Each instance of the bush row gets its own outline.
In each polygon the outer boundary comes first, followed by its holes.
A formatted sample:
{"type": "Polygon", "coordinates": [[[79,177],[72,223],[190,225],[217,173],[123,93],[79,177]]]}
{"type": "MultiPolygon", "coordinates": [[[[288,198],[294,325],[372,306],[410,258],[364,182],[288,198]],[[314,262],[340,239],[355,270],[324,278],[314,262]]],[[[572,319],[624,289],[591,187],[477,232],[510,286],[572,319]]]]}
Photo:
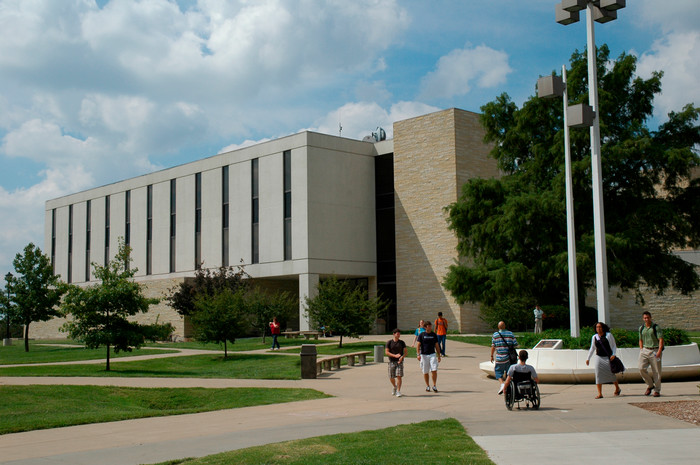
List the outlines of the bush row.
{"type": "MultiPolygon", "coordinates": [[[[552,329],[543,331],[541,334],[527,333],[518,334],[517,338],[520,348],[532,348],[542,339],[562,339],[564,347],[564,349],[589,349],[591,339],[595,330],[591,327],[586,327],[581,329],[579,337],[571,337],[569,329],[552,329]]],[[[639,347],[639,332],[636,330],[629,330],[612,328],[611,331],[615,339],[617,347],[624,348],[635,347],[639,347]]],[[[684,331],[676,328],[664,328],[663,331],[664,342],[666,346],[681,345],[690,343],[689,335],[684,331]]]]}

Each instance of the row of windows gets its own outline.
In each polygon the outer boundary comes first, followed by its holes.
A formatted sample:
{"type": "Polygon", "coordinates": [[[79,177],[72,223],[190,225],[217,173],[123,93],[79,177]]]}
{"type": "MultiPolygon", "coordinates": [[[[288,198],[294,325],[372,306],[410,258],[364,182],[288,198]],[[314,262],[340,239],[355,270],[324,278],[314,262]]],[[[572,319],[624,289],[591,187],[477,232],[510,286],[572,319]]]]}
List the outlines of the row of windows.
{"type": "MultiPolygon", "coordinates": [[[[292,213],[291,192],[291,150],[283,151],[284,233],[284,260],[292,260],[291,226],[292,213]]],[[[252,226],[251,247],[251,263],[259,263],[259,160],[254,158],[251,162],[251,222],[252,226]]],[[[221,178],[222,196],[222,230],[221,257],[223,266],[229,266],[229,231],[230,227],[229,166],[223,166],[221,178]]],[[[194,250],[195,254],[194,267],[198,270],[202,263],[202,181],[201,172],[195,174],[195,218],[194,231],[195,235],[194,250]]],[[[176,272],[177,179],[170,179],[169,237],[169,272],[176,272]]],[[[152,274],[153,237],[153,185],[148,185],[146,195],[146,275],[152,274]]],[[[91,278],[90,268],[91,220],[91,200],[88,200],[86,206],[85,276],[88,282],[91,278]]],[[[110,196],[106,195],[105,200],[104,247],[104,264],[109,263],[110,251],[110,196]]],[[[73,260],[73,204],[69,206],[68,233],[68,282],[72,282],[73,260]]],[[[125,245],[131,246],[131,190],[126,190],[125,195],[125,245]]],[[[51,222],[51,263],[55,268],[56,248],[56,209],[52,209],[51,222]]]]}

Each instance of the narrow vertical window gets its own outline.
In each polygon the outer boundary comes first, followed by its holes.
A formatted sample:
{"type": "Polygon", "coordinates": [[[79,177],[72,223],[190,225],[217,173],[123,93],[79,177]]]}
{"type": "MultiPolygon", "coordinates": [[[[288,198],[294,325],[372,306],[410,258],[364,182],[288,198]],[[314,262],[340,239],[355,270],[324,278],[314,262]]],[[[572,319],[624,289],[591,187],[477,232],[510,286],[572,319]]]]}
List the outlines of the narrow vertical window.
{"type": "Polygon", "coordinates": [[[90,259],[91,237],[91,200],[87,200],[86,205],[86,232],[85,255],[85,282],[90,281],[90,259]]]}
{"type": "Polygon", "coordinates": [[[67,280],[68,284],[72,282],[72,262],[73,240],[73,205],[69,205],[68,233],[68,261],[67,280]]]}
{"type": "Polygon", "coordinates": [[[222,167],[222,266],[226,267],[229,266],[229,190],[229,166],[227,165],[222,167]]]}
{"type": "MultiPolygon", "coordinates": [[[[131,191],[127,190],[125,193],[125,237],[124,239],[126,248],[130,250],[131,242],[131,227],[131,191]]],[[[124,265],[126,270],[130,270],[130,261],[131,260],[127,259],[124,265]]]]}
{"type": "Polygon", "coordinates": [[[291,150],[283,151],[283,164],[284,213],[284,260],[292,260],[292,205],[291,176],[291,150]]]}
{"type": "Polygon", "coordinates": [[[252,216],[252,233],[251,246],[252,252],[251,263],[259,263],[259,172],[258,159],[253,159],[251,165],[251,178],[252,216]]]}
{"type": "Polygon", "coordinates": [[[146,208],[147,212],[146,233],[146,274],[149,275],[152,273],[152,246],[153,226],[152,222],[153,204],[153,186],[148,184],[147,189],[147,204],[146,208]]]}
{"type": "Polygon", "coordinates": [[[107,266],[109,262],[110,253],[110,249],[109,245],[110,243],[110,196],[105,196],[105,231],[104,254],[104,265],[107,266]]]}
{"type": "Polygon", "coordinates": [[[200,269],[201,265],[201,241],[202,219],[202,196],[201,173],[195,173],[195,251],[195,269],[200,269]]]}
{"type": "Polygon", "coordinates": [[[55,265],[56,243],[56,208],[52,209],[51,230],[51,259],[52,271],[55,275],[55,265]]]}
{"type": "Polygon", "coordinates": [[[176,194],[176,179],[171,179],[170,182],[170,256],[170,273],[175,272],[176,268],[176,194]]]}

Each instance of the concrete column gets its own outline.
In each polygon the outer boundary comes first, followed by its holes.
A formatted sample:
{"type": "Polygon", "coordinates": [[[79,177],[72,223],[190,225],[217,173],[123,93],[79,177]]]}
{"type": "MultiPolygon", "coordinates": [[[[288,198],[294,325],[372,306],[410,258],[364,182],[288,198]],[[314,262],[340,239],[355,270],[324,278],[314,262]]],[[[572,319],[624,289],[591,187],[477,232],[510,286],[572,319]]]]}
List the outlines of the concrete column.
{"type": "Polygon", "coordinates": [[[313,274],[305,273],[299,275],[299,329],[302,331],[310,330],[310,323],[305,313],[306,305],[306,297],[312,298],[316,296],[318,292],[319,276],[318,274],[313,274]]]}

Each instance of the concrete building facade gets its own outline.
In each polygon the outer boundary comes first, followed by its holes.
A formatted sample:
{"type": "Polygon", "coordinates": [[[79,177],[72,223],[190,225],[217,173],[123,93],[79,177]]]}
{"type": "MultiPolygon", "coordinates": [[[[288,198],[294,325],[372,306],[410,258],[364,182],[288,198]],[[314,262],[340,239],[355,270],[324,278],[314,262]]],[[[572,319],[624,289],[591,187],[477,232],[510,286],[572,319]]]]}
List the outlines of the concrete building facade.
{"type": "MultiPolygon", "coordinates": [[[[394,303],[377,329],[414,328],[420,318],[433,318],[441,310],[455,331],[472,332],[489,331],[479,316],[479,306],[471,304],[459,305],[440,284],[456,256],[457,239],[447,226],[444,208],[458,199],[461,187],[472,177],[490,178],[499,176],[495,160],[488,156],[491,147],[485,144],[478,114],[454,108],[394,123],[393,140],[359,141],[307,131],[45,202],[45,251],[50,255],[55,271],[65,281],[82,285],[94,283],[90,263],[104,264],[115,256],[121,237],[132,249],[133,266],[137,267],[136,279],[147,287],[147,295],[161,297],[183,280],[194,276],[196,268],[241,265],[252,278],[270,288],[291,291],[299,297],[299,317],[289,327],[310,329],[304,310],[305,297],[314,295],[318,282],[328,276],[365,280],[371,294],[378,292],[394,303]]],[[[188,337],[191,327],[163,301],[139,319],[144,322],[171,322],[177,336],[188,337]]],[[[625,300],[611,298],[612,320],[633,327],[642,310],[625,300]]],[[[59,337],[60,318],[33,326],[34,337],[59,337]]],[[[687,329],[700,329],[700,316],[696,304],[679,298],[681,308],[693,307],[693,312],[685,312],[687,329]]],[[[654,306],[666,308],[661,301],[654,306]]]]}

